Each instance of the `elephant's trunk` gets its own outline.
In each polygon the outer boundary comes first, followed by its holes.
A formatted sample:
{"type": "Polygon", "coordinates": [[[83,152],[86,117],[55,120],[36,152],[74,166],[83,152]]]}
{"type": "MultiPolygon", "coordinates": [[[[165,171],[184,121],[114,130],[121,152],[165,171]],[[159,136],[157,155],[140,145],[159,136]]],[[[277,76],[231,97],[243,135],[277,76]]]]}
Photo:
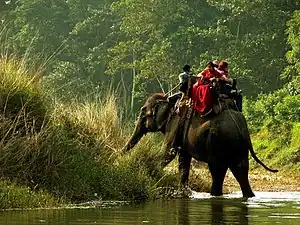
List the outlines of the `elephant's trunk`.
{"type": "Polygon", "coordinates": [[[123,151],[128,151],[132,149],[140,140],[143,136],[144,135],[146,134],[145,129],[143,126],[142,120],[141,114],[138,120],[138,123],[137,123],[133,133],[131,136],[131,137],[124,147],[123,146],[123,151]]]}
{"type": "Polygon", "coordinates": [[[132,149],[139,141],[142,137],[144,135],[137,134],[139,133],[134,133],[131,137],[129,141],[126,144],[123,149],[124,151],[128,151],[132,149]]]}

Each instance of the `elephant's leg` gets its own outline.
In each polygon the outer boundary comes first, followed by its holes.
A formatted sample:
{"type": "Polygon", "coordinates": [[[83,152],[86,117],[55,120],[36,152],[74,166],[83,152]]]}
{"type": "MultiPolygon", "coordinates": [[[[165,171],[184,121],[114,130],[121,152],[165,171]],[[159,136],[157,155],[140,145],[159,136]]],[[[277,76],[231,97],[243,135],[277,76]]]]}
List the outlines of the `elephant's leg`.
{"type": "Polygon", "coordinates": [[[164,153],[163,158],[163,162],[162,160],[161,166],[164,167],[168,165],[176,156],[176,152],[170,151],[167,149],[164,153]]]}
{"type": "Polygon", "coordinates": [[[229,166],[216,162],[212,163],[210,163],[208,164],[209,168],[212,178],[211,195],[216,196],[221,196],[223,193],[223,184],[224,180],[228,167],[229,166]]]}
{"type": "Polygon", "coordinates": [[[245,159],[238,164],[230,165],[230,169],[234,176],[238,182],[242,191],[243,195],[243,197],[253,197],[255,196],[251,188],[248,177],[249,164],[248,159],[245,159]]]}
{"type": "Polygon", "coordinates": [[[179,152],[179,172],[181,176],[181,186],[184,187],[188,185],[189,171],[190,171],[191,159],[192,157],[186,152],[182,150],[180,151],[179,152]]]}

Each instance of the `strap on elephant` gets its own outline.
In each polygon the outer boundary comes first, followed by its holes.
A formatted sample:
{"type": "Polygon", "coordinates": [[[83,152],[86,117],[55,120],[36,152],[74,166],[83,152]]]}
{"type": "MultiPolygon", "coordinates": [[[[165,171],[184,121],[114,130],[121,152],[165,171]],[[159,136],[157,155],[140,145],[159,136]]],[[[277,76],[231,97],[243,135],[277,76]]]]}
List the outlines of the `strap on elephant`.
{"type": "Polygon", "coordinates": [[[189,102],[189,98],[186,96],[184,96],[182,100],[178,103],[178,113],[177,113],[180,119],[179,120],[179,126],[183,125],[189,113],[191,106],[190,108],[189,102]]]}
{"type": "Polygon", "coordinates": [[[182,143],[184,144],[186,141],[187,134],[192,121],[192,119],[195,113],[195,111],[193,107],[192,106],[188,112],[185,123],[181,126],[183,126],[182,130],[183,132],[183,138],[182,143]]]}
{"type": "Polygon", "coordinates": [[[170,115],[171,115],[170,120],[173,116],[178,117],[178,119],[177,126],[174,133],[173,139],[170,143],[172,146],[171,150],[171,154],[176,155],[179,150],[183,145],[185,142],[187,130],[186,128],[188,123],[190,126],[192,115],[194,111],[194,110],[192,106],[188,104],[185,104],[189,101],[188,97],[181,106],[179,106],[178,110],[174,110],[170,115]]]}
{"type": "MultiPolygon", "coordinates": [[[[180,126],[178,130],[178,134],[177,138],[182,137],[180,145],[182,146],[186,143],[187,139],[188,132],[192,123],[194,117],[198,117],[197,116],[202,118],[200,124],[207,124],[206,122],[210,120],[210,119],[215,116],[210,115],[206,117],[202,117],[200,113],[192,107],[189,110],[187,115],[183,123],[178,126],[180,126]]],[[[204,126],[208,128],[210,127],[208,126],[204,126]]],[[[203,129],[204,132],[207,129],[203,129]]]]}

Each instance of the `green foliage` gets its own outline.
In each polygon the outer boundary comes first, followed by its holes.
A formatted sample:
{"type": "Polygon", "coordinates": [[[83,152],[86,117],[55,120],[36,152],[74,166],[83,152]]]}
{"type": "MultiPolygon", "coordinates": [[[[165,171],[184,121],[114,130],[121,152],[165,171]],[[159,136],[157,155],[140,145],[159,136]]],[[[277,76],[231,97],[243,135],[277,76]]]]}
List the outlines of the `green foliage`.
{"type": "Polygon", "coordinates": [[[37,192],[32,190],[29,188],[24,186],[20,186],[14,183],[5,181],[0,181],[0,209],[13,209],[20,208],[24,209],[35,208],[47,208],[61,206],[67,203],[63,199],[55,198],[50,194],[46,191],[41,190],[37,192]]]}
{"type": "Polygon", "coordinates": [[[73,96],[86,95],[89,89],[101,89],[109,83],[120,89],[119,96],[125,96],[126,102],[136,110],[149,92],[168,91],[178,82],[177,74],[181,71],[182,66],[187,63],[191,64],[195,73],[201,71],[209,60],[216,59],[227,59],[230,64],[230,73],[232,77],[238,78],[239,85],[246,95],[256,96],[260,92],[269,92],[281,87],[282,83],[281,77],[289,78],[294,75],[298,67],[298,40],[297,29],[299,13],[299,3],[295,1],[279,1],[257,0],[249,2],[244,0],[234,1],[204,0],[198,1],[152,0],[87,1],[79,0],[63,1],[29,1],[13,1],[5,7],[5,24],[9,24],[6,48],[21,55],[31,52],[30,58],[36,55],[47,60],[45,67],[48,81],[58,87],[62,94],[66,92],[73,96]],[[286,53],[283,49],[287,49],[289,44],[292,48],[286,53]],[[285,59],[285,53],[288,59],[289,66],[285,59]],[[286,43],[286,33],[288,38],[286,43]]]}
{"type": "Polygon", "coordinates": [[[21,49],[26,50],[29,46],[32,52],[49,56],[51,55],[60,49],[62,42],[67,36],[70,30],[70,26],[68,18],[68,11],[67,2],[58,0],[52,1],[38,0],[30,1],[26,0],[24,1],[17,1],[15,9],[10,14],[12,21],[13,27],[16,31],[13,38],[18,44],[21,49]]]}
{"type": "Polygon", "coordinates": [[[291,132],[291,146],[297,149],[298,151],[300,148],[300,122],[298,122],[294,124],[293,127],[292,131],[291,132]]]}
{"type": "Polygon", "coordinates": [[[297,89],[290,88],[293,86],[293,81],[281,89],[273,93],[262,95],[260,95],[258,100],[255,101],[247,99],[244,113],[253,132],[253,138],[254,148],[260,157],[272,164],[295,169],[299,169],[298,165],[295,163],[299,161],[299,125],[300,117],[299,104],[300,96],[297,92],[297,89]]]}
{"type": "Polygon", "coordinates": [[[288,41],[287,41],[291,48],[286,54],[288,62],[291,64],[287,69],[285,75],[286,77],[290,77],[290,76],[295,74],[299,76],[300,74],[300,50],[299,46],[300,42],[300,33],[299,29],[300,23],[300,10],[295,10],[292,17],[288,22],[287,25],[288,27],[286,31],[288,35],[288,41]]]}
{"type": "Polygon", "coordinates": [[[286,84],[283,88],[276,91],[272,93],[266,94],[260,94],[256,100],[252,100],[246,98],[244,102],[244,115],[248,120],[252,128],[256,127],[258,128],[265,124],[269,121],[272,123],[276,123],[276,121],[280,121],[283,123],[295,122],[299,121],[299,106],[300,96],[298,92],[299,86],[298,88],[297,81],[300,79],[295,79],[290,82],[286,84]]]}
{"type": "Polygon", "coordinates": [[[300,121],[300,95],[296,95],[294,96],[287,96],[280,102],[274,107],[274,111],[277,119],[284,121],[289,121],[296,122],[300,121]]]}

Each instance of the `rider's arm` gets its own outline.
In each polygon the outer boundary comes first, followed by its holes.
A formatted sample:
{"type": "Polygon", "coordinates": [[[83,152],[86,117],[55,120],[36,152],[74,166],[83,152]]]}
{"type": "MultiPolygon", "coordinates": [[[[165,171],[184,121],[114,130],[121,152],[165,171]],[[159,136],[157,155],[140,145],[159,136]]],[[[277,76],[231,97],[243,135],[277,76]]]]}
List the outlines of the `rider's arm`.
{"type": "Polygon", "coordinates": [[[205,78],[207,71],[208,70],[204,70],[198,74],[197,77],[197,78],[201,80],[205,78]]]}
{"type": "Polygon", "coordinates": [[[232,83],[232,79],[230,78],[228,78],[228,72],[226,71],[218,70],[217,68],[216,73],[217,71],[217,77],[222,80],[228,83],[232,83]]]}
{"type": "Polygon", "coordinates": [[[232,83],[232,79],[227,77],[225,74],[223,74],[220,79],[225,81],[226,82],[230,83],[231,85],[232,83]]]}
{"type": "Polygon", "coordinates": [[[198,86],[199,85],[203,82],[201,81],[205,79],[206,71],[205,70],[201,72],[196,75],[197,81],[194,85],[198,86]]]}
{"type": "Polygon", "coordinates": [[[215,70],[215,77],[211,78],[210,81],[217,79],[219,79],[229,83],[232,83],[232,79],[227,77],[224,73],[221,73],[217,70],[215,70]]]}
{"type": "Polygon", "coordinates": [[[180,73],[178,77],[179,79],[179,83],[182,84],[186,82],[187,76],[186,78],[186,73],[182,72],[184,73],[180,73]]]}

